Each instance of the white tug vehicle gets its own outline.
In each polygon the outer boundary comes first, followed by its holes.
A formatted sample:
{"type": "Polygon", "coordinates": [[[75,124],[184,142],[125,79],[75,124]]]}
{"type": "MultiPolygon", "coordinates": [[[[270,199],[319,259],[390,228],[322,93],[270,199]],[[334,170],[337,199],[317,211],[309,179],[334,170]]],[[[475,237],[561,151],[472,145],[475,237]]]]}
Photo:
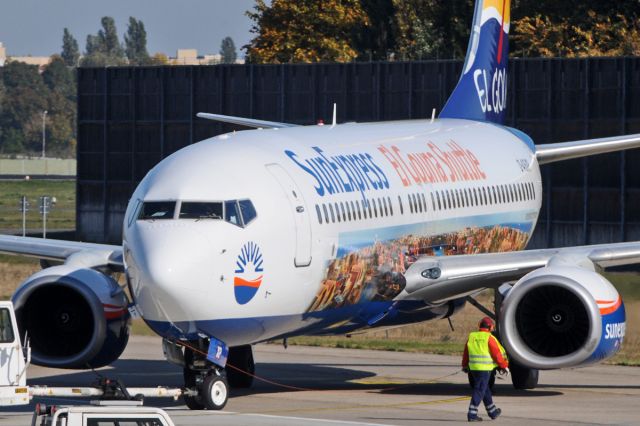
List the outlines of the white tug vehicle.
{"type": "MultiPolygon", "coordinates": [[[[144,397],[171,397],[176,399],[184,394],[183,390],[163,387],[151,388],[125,388],[121,382],[103,378],[94,387],[61,387],[27,386],[27,369],[31,360],[31,352],[28,339],[25,339],[24,346],[20,340],[13,305],[11,301],[0,301],[0,407],[26,405],[30,403],[33,397],[91,397],[100,398],[87,405],[75,406],[49,406],[40,403],[36,404],[31,426],[84,426],[97,425],[96,420],[100,420],[100,424],[140,424],[160,426],[175,426],[168,414],[162,409],[142,406],[144,397]]],[[[226,395],[221,396],[226,400],[226,395]]]]}

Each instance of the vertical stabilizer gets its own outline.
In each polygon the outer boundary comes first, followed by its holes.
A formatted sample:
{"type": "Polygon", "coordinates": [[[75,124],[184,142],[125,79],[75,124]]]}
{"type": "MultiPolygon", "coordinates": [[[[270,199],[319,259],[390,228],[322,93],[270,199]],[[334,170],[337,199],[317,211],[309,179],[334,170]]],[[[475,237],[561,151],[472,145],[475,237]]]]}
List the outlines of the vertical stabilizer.
{"type": "Polygon", "coordinates": [[[440,114],[440,118],[459,118],[492,122],[503,124],[507,101],[508,36],[510,24],[510,0],[476,0],[471,36],[461,77],[457,85],[440,114]]]}

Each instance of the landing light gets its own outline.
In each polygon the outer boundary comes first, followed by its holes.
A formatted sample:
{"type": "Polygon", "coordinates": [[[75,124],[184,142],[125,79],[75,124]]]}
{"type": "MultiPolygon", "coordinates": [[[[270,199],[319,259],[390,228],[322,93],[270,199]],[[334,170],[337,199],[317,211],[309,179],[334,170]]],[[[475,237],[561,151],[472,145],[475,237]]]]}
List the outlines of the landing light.
{"type": "Polygon", "coordinates": [[[433,280],[440,278],[441,274],[441,269],[437,267],[433,267],[435,268],[430,268],[423,271],[422,271],[421,275],[425,278],[430,279],[435,279],[433,280]]]}

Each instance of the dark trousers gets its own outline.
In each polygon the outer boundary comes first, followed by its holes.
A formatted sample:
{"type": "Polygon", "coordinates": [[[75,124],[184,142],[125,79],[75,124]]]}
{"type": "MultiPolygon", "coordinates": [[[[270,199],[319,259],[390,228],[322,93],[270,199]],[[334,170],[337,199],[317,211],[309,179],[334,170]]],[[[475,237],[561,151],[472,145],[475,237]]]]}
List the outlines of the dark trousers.
{"type": "Polygon", "coordinates": [[[489,415],[493,417],[495,413],[496,409],[492,399],[492,395],[489,386],[489,382],[491,374],[491,371],[470,371],[474,379],[474,386],[472,396],[469,407],[468,416],[472,418],[477,416],[480,402],[484,402],[485,407],[489,415]]]}

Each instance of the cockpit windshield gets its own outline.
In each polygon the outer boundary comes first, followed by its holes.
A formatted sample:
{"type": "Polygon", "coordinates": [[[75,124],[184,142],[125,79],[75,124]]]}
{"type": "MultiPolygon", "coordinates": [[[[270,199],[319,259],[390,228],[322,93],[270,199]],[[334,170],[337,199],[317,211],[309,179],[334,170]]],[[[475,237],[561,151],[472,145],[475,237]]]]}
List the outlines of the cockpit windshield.
{"type": "Polygon", "coordinates": [[[137,215],[137,220],[175,219],[176,204],[179,204],[179,211],[177,219],[191,219],[196,221],[205,219],[222,220],[234,225],[241,227],[245,227],[258,216],[251,200],[244,199],[242,200],[212,201],[184,201],[180,202],[170,201],[148,201],[141,203],[141,207],[135,207],[140,210],[137,215]]]}
{"type": "Polygon", "coordinates": [[[181,219],[223,219],[223,206],[222,202],[186,202],[182,201],[179,217],[181,219]]]}
{"type": "Polygon", "coordinates": [[[176,202],[174,201],[149,201],[143,203],[142,207],[138,216],[138,219],[145,220],[170,219],[173,219],[175,210],[176,202]]]}

